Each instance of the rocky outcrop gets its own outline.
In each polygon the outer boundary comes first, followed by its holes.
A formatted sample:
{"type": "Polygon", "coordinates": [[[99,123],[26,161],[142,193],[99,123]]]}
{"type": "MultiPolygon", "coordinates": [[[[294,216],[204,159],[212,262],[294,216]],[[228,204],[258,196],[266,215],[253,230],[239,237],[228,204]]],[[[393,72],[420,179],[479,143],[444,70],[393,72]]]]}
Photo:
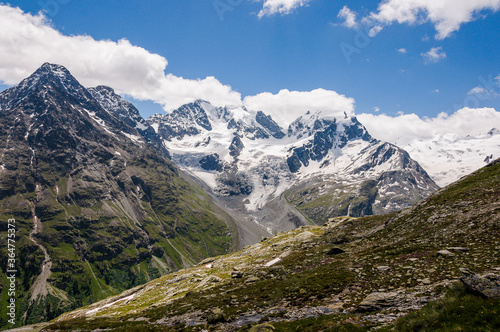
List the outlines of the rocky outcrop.
{"type": "Polygon", "coordinates": [[[273,137],[279,139],[280,139],[286,136],[285,135],[282,131],[280,126],[273,120],[271,116],[265,115],[262,111],[258,111],[256,115],[256,121],[270,132],[273,137]]]}
{"type": "Polygon", "coordinates": [[[500,297],[500,274],[493,273],[489,273],[481,275],[477,275],[468,269],[462,267],[461,271],[462,275],[460,279],[467,289],[473,292],[478,293],[487,298],[496,298],[500,297]]]}
{"type": "Polygon", "coordinates": [[[223,167],[223,163],[220,159],[218,154],[212,154],[204,157],[199,161],[200,165],[204,170],[211,171],[222,171],[223,167]]]}

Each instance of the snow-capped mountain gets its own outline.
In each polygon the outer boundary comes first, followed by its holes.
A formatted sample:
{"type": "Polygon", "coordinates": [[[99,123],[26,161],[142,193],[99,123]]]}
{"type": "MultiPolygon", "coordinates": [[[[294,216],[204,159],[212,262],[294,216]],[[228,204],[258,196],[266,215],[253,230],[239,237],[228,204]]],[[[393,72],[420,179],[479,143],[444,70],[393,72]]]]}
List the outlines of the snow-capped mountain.
{"type": "Polygon", "coordinates": [[[166,115],[155,115],[147,120],[163,140],[175,163],[205,183],[211,191],[224,201],[230,201],[232,206],[253,216],[257,213],[259,223],[274,231],[292,228],[307,221],[295,215],[280,219],[265,217],[268,210],[280,200],[285,206],[285,201],[291,202],[300,212],[316,222],[324,222],[330,217],[349,214],[354,216],[386,212],[404,208],[427,196],[438,188],[419,164],[410,158],[405,151],[393,145],[373,139],[364,127],[355,117],[331,118],[320,112],[309,112],[293,122],[287,130],[283,130],[270,116],[241,107],[214,107],[206,101],[196,101],[166,115]]]}
{"type": "MultiPolygon", "coordinates": [[[[136,109],[117,99],[110,89],[100,87],[92,90],[98,99],[77,81],[64,67],[47,63],[18,85],[0,93],[0,200],[0,220],[16,219],[16,255],[24,258],[16,265],[18,282],[15,294],[27,304],[24,322],[35,322],[41,318],[51,319],[55,313],[76,305],[90,302],[198,262],[205,257],[227,253],[234,242],[227,224],[229,219],[214,212],[215,205],[199,188],[182,178],[177,167],[147,140],[148,135],[157,135],[136,114],[136,109]]],[[[1,227],[1,239],[7,239],[7,227],[1,227]]],[[[5,297],[8,290],[4,287],[0,291],[0,297],[5,297]]],[[[0,279],[7,278],[2,269],[0,279]]]]}
{"type": "Polygon", "coordinates": [[[500,157],[500,129],[494,128],[487,133],[481,135],[464,137],[453,134],[439,135],[427,140],[421,139],[415,140],[409,143],[399,144],[397,141],[396,144],[405,150],[427,170],[431,177],[435,180],[437,184],[443,187],[463,177],[484,166],[490,162],[500,157]]]}

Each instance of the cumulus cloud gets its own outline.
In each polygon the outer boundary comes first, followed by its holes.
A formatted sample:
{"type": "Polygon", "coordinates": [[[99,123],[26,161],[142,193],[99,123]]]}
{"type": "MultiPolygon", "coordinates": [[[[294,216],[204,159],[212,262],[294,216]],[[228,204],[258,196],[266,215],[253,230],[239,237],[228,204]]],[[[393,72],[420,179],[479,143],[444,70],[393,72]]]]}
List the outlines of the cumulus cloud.
{"type": "Polygon", "coordinates": [[[487,92],[489,91],[485,88],[479,86],[472,89],[468,92],[468,95],[485,94],[489,93],[487,92]]]}
{"type": "Polygon", "coordinates": [[[338,16],[338,18],[344,19],[345,21],[342,25],[349,28],[355,28],[359,25],[356,21],[356,12],[352,11],[346,6],[345,6],[339,11],[338,16]]]}
{"type": "Polygon", "coordinates": [[[459,30],[462,24],[472,21],[478,17],[478,14],[486,10],[497,11],[500,7],[500,0],[431,0],[385,0],[380,3],[376,12],[372,13],[367,17],[369,20],[386,24],[392,24],[393,22],[404,23],[412,25],[417,24],[422,24],[426,22],[430,22],[434,25],[437,32],[436,39],[444,39],[454,32],[459,30]]]}
{"type": "Polygon", "coordinates": [[[439,135],[454,134],[463,137],[470,135],[475,135],[486,134],[496,124],[500,123],[500,113],[492,108],[482,108],[478,109],[464,108],[452,114],[442,113],[435,117],[431,118],[426,117],[422,118],[415,114],[403,114],[396,116],[391,116],[384,114],[362,114],[358,115],[359,120],[364,124],[370,134],[376,138],[387,142],[396,143],[401,147],[419,139],[426,140],[431,139],[439,135]]]}
{"type": "Polygon", "coordinates": [[[407,54],[407,49],[405,48],[401,48],[397,50],[399,53],[403,54],[407,54]]]}
{"type": "Polygon", "coordinates": [[[433,47],[435,48],[431,48],[428,52],[420,54],[424,59],[425,63],[429,64],[430,63],[436,63],[446,58],[447,56],[446,52],[442,51],[442,47],[433,47]]]}
{"type": "Polygon", "coordinates": [[[368,35],[372,38],[373,38],[377,35],[378,35],[379,32],[383,30],[383,27],[381,25],[377,25],[375,26],[369,30],[368,35]]]}
{"type": "Polygon", "coordinates": [[[264,0],[263,8],[258,14],[259,19],[264,16],[271,16],[277,14],[285,15],[289,14],[297,8],[307,5],[311,0],[264,0]]]}
{"type": "Polygon", "coordinates": [[[0,4],[0,72],[0,82],[10,85],[18,83],[22,79],[28,76],[42,64],[48,62],[64,65],[86,86],[109,85],[122,94],[126,94],[140,100],[151,100],[164,106],[167,111],[199,98],[208,100],[215,105],[241,104],[241,95],[212,77],[201,79],[191,80],[164,73],[168,63],[164,57],[151,53],[143,48],[132,45],[128,40],[123,39],[116,42],[108,40],[96,40],[86,35],[68,36],[62,34],[51,26],[51,22],[42,14],[34,15],[25,13],[20,9],[0,4]]]}
{"type": "Polygon", "coordinates": [[[344,112],[348,115],[354,115],[355,103],[354,99],[345,96],[333,91],[322,89],[317,89],[309,92],[282,90],[275,94],[266,92],[253,96],[246,97],[243,102],[246,107],[253,110],[260,110],[267,114],[271,115],[275,121],[281,125],[286,127],[297,118],[303,115],[308,111],[322,111],[325,116],[344,117],[344,112]]]}

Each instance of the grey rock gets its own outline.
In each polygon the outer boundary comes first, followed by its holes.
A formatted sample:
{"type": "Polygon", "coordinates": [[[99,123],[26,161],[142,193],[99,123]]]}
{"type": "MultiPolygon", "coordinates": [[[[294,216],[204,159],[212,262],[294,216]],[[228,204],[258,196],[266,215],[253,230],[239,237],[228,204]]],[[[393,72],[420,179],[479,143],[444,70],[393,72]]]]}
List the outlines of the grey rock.
{"type": "Polygon", "coordinates": [[[463,252],[467,252],[470,251],[470,248],[462,247],[449,247],[446,249],[453,251],[463,252]]]}
{"type": "Polygon", "coordinates": [[[462,274],[460,279],[467,289],[476,293],[478,293],[487,298],[496,298],[500,297],[500,275],[492,273],[488,273],[483,275],[478,275],[467,269],[463,268],[459,270],[463,273],[462,274]]]}
{"type": "Polygon", "coordinates": [[[260,278],[253,276],[249,278],[244,282],[248,284],[249,283],[253,283],[261,280],[260,279],[260,278]]]}
{"type": "Polygon", "coordinates": [[[431,284],[431,280],[428,278],[426,278],[421,281],[424,285],[429,285],[431,284]]]}
{"type": "Polygon", "coordinates": [[[399,294],[396,292],[376,292],[368,295],[360,304],[357,309],[358,312],[365,312],[376,311],[381,309],[385,307],[389,307],[394,305],[398,302],[399,294]]]}
{"type": "Polygon", "coordinates": [[[381,272],[388,271],[391,269],[389,266],[377,266],[376,269],[381,272]]]}
{"type": "Polygon", "coordinates": [[[440,256],[447,257],[451,257],[455,256],[455,254],[447,250],[441,250],[436,253],[440,256]]]}

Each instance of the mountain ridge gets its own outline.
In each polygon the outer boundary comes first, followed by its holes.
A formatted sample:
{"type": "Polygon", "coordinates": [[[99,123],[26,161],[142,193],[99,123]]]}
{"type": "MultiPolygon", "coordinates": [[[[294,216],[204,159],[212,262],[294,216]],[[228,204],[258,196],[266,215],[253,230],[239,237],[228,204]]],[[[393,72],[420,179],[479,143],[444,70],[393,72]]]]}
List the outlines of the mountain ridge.
{"type": "MultiPolygon", "coordinates": [[[[230,251],[233,241],[232,220],[219,211],[202,189],[183,179],[177,167],[147,139],[148,131],[128,124],[117,114],[107,110],[62,66],[45,64],[17,86],[0,93],[0,136],[3,143],[0,147],[0,226],[2,250],[6,250],[7,219],[15,219],[17,227],[16,255],[20,257],[17,276],[19,283],[17,290],[19,324],[51,319],[65,310],[89,303],[165,274],[193,264],[201,258],[230,251]]],[[[0,308],[1,325],[5,326],[5,308],[0,308]]],[[[7,282],[6,276],[2,271],[0,278],[2,285],[7,282]]],[[[130,114],[136,114],[136,108],[129,108],[130,114]]],[[[2,297],[6,296],[7,289],[2,287],[2,297]]],[[[6,255],[2,255],[2,264],[6,265],[6,255]]]]}

